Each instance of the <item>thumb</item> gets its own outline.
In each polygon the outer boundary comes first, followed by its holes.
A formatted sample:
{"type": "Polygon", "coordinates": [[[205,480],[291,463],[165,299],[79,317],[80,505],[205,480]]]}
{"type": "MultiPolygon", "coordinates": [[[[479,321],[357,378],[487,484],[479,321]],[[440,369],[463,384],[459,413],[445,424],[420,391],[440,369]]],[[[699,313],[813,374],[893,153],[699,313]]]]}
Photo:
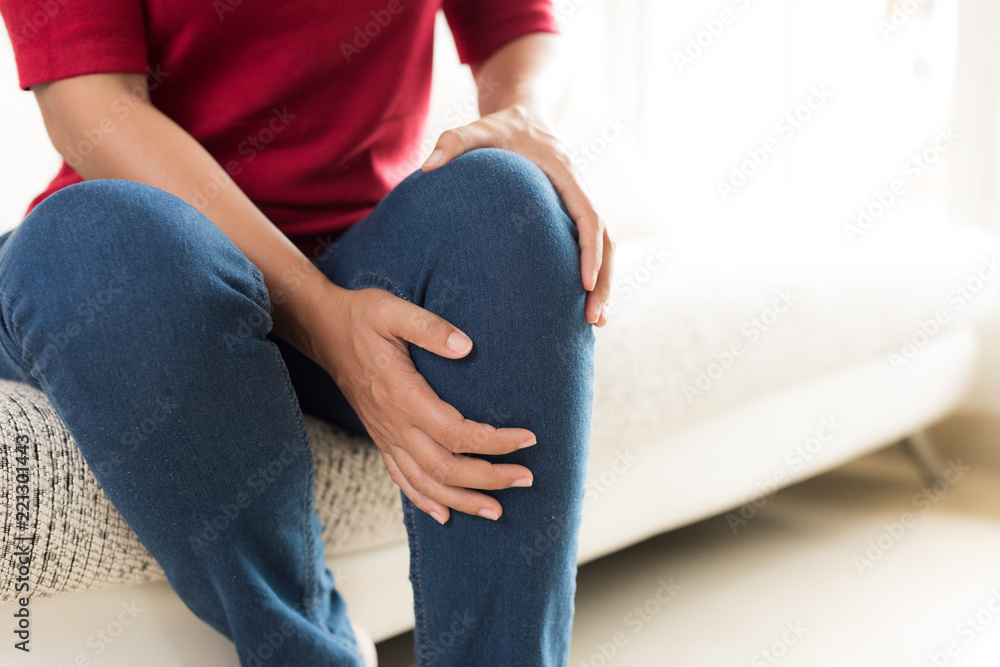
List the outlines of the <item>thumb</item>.
{"type": "Polygon", "coordinates": [[[455,359],[465,357],[472,350],[473,344],[471,339],[462,331],[444,319],[416,305],[403,302],[406,307],[400,311],[400,317],[390,327],[391,333],[408,342],[440,356],[455,359]]]}
{"type": "Polygon", "coordinates": [[[495,138],[491,136],[489,129],[479,120],[465,126],[444,131],[440,136],[434,149],[421,168],[425,172],[431,171],[438,168],[465,153],[478,148],[486,148],[496,144],[495,138]]]}

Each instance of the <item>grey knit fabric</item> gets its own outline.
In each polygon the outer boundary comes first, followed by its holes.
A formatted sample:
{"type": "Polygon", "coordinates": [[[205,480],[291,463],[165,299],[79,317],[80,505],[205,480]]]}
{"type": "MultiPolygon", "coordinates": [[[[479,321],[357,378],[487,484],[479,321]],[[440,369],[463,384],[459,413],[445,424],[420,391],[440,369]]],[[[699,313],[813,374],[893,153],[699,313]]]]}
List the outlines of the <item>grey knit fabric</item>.
{"type": "MultiPolygon", "coordinates": [[[[32,537],[30,577],[32,595],[39,597],[165,579],[164,573],[105,495],[73,440],[43,393],[26,384],[0,380],[0,504],[4,508],[0,554],[0,603],[15,599],[19,564],[18,547],[32,537]],[[20,491],[27,491],[27,520],[17,512],[26,506],[18,506],[20,491]]],[[[323,523],[323,537],[330,554],[342,553],[405,540],[399,492],[389,477],[376,447],[366,438],[355,437],[307,415],[306,424],[314,453],[317,509],[323,523]]]]}

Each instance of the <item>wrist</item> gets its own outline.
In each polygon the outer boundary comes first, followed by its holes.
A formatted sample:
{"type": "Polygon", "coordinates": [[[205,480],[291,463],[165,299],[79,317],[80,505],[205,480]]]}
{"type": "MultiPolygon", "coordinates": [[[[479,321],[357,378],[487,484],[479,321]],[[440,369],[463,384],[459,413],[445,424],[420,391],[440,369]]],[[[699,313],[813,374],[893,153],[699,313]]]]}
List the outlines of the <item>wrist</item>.
{"type": "Polygon", "coordinates": [[[293,276],[280,287],[273,289],[271,298],[273,327],[274,332],[313,361],[320,363],[319,353],[322,349],[315,333],[323,328],[323,320],[325,316],[340,309],[343,296],[347,291],[331,282],[322,272],[312,266],[313,270],[303,275],[293,276]]]}
{"type": "Polygon", "coordinates": [[[520,95],[505,96],[494,112],[504,112],[511,113],[533,125],[549,132],[553,131],[553,122],[547,106],[535,97],[526,94],[520,95]]]}

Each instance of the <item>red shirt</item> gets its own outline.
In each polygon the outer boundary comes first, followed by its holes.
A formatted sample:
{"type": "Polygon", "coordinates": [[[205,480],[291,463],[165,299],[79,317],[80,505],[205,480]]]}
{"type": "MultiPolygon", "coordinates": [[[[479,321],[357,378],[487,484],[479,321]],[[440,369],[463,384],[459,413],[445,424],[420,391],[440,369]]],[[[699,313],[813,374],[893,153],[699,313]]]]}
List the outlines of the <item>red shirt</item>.
{"type": "MultiPolygon", "coordinates": [[[[308,253],[323,243],[324,236],[358,221],[404,176],[419,167],[418,143],[428,108],[435,14],[443,6],[463,63],[481,61],[507,42],[528,32],[557,30],[550,0],[103,0],[0,0],[0,9],[13,43],[21,87],[83,74],[107,72],[147,73],[152,103],[197,139],[223,167],[216,180],[225,184],[228,175],[282,231],[308,253]]],[[[66,155],[71,164],[127,117],[127,105],[112,106],[110,119],[66,155]]],[[[58,189],[83,180],[65,161],[60,172],[31,206],[58,189]]],[[[191,198],[212,197],[219,183],[208,183],[191,198]]]]}

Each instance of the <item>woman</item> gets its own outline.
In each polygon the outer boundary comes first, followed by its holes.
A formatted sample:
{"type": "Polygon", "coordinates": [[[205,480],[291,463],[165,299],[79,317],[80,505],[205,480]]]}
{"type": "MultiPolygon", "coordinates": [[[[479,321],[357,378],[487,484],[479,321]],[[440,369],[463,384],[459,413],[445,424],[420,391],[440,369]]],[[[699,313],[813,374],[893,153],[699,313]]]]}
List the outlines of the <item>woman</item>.
{"type": "Polygon", "coordinates": [[[312,463],[302,410],[372,437],[403,496],[415,603],[418,665],[561,665],[567,660],[575,576],[576,541],[587,453],[592,385],[592,328],[604,324],[614,246],[547,122],[541,78],[555,46],[553,8],[544,0],[444,0],[459,52],[479,82],[481,120],[443,134],[423,168],[399,183],[414,153],[428,103],[434,16],[441,3],[426,0],[262,3],[256,0],[110,0],[100,5],[76,1],[0,0],[16,54],[21,86],[34,92],[53,144],[67,160],[59,174],[0,248],[0,358],[4,377],[31,383],[46,392],[112,502],[165,570],[171,585],[194,613],[234,641],[242,663],[298,666],[363,664],[347,612],[324,561],[312,491],[312,463]],[[232,521],[219,537],[205,540],[205,526],[223,510],[232,521]],[[147,433],[138,424],[155,411],[160,428],[147,433]]]}

